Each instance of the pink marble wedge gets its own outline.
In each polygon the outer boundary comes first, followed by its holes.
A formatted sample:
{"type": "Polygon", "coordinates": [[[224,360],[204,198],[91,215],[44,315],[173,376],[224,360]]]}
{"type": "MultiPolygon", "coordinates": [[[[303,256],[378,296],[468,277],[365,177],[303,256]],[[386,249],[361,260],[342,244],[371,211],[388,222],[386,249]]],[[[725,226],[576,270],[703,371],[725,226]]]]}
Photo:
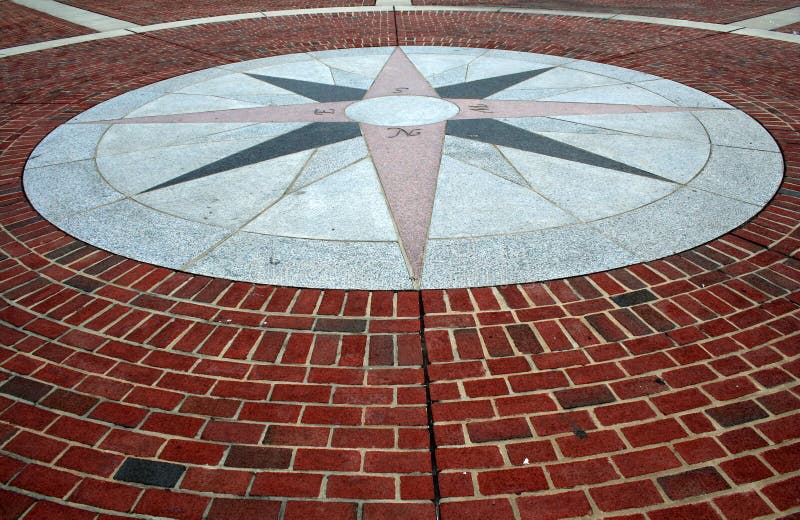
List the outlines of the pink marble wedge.
{"type": "Polygon", "coordinates": [[[364,99],[386,96],[396,96],[407,95],[440,97],[405,54],[399,46],[392,54],[366,94],[364,99]]]}
{"type": "Polygon", "coordinates": [[[390,128],[361,123],[361,130],[370,152],[399,235],[401,246],[408,262],[412,279],[417,284],[421,276],[425,250],[432,213],[445,132],[446,122],[441,122],[418,127],[390,128]]]}

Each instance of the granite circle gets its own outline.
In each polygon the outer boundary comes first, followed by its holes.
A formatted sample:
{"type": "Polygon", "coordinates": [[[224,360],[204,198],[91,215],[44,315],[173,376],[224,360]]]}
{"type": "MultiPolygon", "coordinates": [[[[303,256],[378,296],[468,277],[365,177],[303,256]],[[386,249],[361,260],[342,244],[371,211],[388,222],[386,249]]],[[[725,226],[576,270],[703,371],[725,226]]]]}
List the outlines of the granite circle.
{"type": "Polygon", "coordinates": [[[136,260],[202,275],[288,286],[358,289],[446,288],[520,283],[585,274],[656,259],[703,244],[748,221],[772,198],[782,179],[784,161],[774,140],[755,120],[713,96],[663,78],[592,62],[532,53],[453,47],[390,47],[324,51],[273,57],[216,67],[162,81],[106,101],[58,127],[37,146],[24,169],[24,190],[35,208],[55,226],[90,244],[136,260]]]}

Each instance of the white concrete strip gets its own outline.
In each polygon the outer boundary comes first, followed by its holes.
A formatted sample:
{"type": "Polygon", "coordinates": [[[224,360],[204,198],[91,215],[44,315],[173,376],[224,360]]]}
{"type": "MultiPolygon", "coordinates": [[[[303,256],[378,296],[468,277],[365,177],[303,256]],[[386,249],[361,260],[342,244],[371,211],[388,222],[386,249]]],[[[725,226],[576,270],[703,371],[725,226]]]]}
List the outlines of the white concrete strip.
{"type": "Polygon", "coordinates": [[[389,12],[393,10],[392,6],[360,7],[345,7],[323,8],[298,9],[292,10],[266,11],[262,13],[268,17],[294,16],[301,15],[331,14],[344,13],[357,13],[380,12],[389,12]]]}
{"type": "Polygon", "coordinates": [[[741,26],[728,24],[719,24],[686,20],[666,18],[651,17],[620,14],[613,17],[614,20],[628,21],[645,23],[680,27],[689,28],[719,32],[731,32],[741,28],[741,26]]]}
{"type": "Polygon", "coordinates": [[[67,38],[60,39],[8,48],[0,49],[0,57],[5,57],[23,54],[85,42],[131,35],[132,32],[125,30],[114,30],[67,38]]]}
{"type": "Polygon", "coordinates": [[[736,34],[781,41],[792,43],[800,43],[800,34],[782,33],[784,32],[762,30],[760,29],[743,28],[733,32],[732,34],[736,34]]]}
{"type": "Polygon", "coordinates": [[[143,33],[168,29],[199,25],[251,19],[265,17],[265,14],[261,12],[253,12],[240,14],[201,18],[182,20],[144,26],[140,26],[129,29],[133,32],[138,33],[143,33]]]}
{"type": "Polygon", "coordinates": [[[130,22],[110,17],[57,2],[53,0],[12,0],[18,4],[36,10],[78,25],[84,26],[99,32],[105,32],[136,27],[139,25],[130,22]]]}
{"type": "Polygon", "coordinates": [[[500,12],[507,12],[544,15],[557,16],[582,17],[602,19],[609,19],[618,15],[613,13],[598,13],[574,11],[566,11],[543,9],[504,8],[500,8],[500,12]]]}
{"type": "Polygon", "coordinates": [[[746,28],[768,30],[774,29],[800,22],[800,6],[776,12],[761,16],[735,22],[735,24],[746,28]]]}
{"type": "Polygon", "coordinates": [[[375,6],[411,6],[412,4],[411,0],[376,0],[375,6]]]}
{"type": "MultiPolygon", "coordinates": [[[[0,57],[15,55],[95,40],[181,27],[267,17],[276,17],[323,14],[383,12],[395,10],[400,12],[423,11],[446,11],[519,13],[608,19],[692,28],[710,31],[744,35],[793,43],[800,43],[800,35],[755,29],[745,28],[737,24],[718,24],[666,18],[659,18],[620,14],[549,10],[480,7],[444,6],[416,6],[400,5],[404,0],[392,0],[394,4],[364,7],[319,8],[248,13],[191,19],[145,26],[130,24],[128,30],[113,30],[90,35],[67,38],[3,49],[0,49],[0,57]]],[[[53,0],[13,0],[19,3],[49,1],[53,0]]]]}

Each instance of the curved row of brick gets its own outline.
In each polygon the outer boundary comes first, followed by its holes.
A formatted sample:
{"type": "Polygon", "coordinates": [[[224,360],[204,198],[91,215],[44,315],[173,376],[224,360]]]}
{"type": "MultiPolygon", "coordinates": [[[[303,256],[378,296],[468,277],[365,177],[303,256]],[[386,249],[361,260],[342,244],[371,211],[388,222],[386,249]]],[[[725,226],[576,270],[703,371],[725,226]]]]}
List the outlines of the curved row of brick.
{"type": "Polygon", "coordinates": [[[0,60],[4,83],[0,99],[0,293],[0,517],[87,518],[119,516],[305,518],[433,518],[438,496],[443,518],[562,518],[581,515],[663,518],[746,518],[787,515],[800,511],[800,397],[800,261],[800,114],[796,78],[790,65],[799,59],[791,45],[694,30],[585,19],[508,14],[388,13],[291,17],[291,23],[266,19],[168,30],[0,60]],[[264,286],[187,275],[117,257],[69,238],[38,216],[21,192],[20,173],[33,146],[60,122],[98,102],[153,81],[234,60],[313,49],[396,44],[472,45],[568,55],[629,67],[680,81],[722,98],[759,119],[779,141],[788,168],[782,190],[759,217],[716,241],[668,259],[585,277],[505,287],[413,292],[325,291],[264,286]]]}

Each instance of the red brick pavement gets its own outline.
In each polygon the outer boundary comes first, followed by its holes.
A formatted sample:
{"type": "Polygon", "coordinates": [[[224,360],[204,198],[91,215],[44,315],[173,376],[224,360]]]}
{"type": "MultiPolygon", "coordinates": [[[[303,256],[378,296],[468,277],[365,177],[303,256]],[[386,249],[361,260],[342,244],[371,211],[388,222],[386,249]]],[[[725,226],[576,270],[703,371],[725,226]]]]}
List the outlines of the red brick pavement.
{"type": "Polygon", "coordinates": [[[93,33],[91,29],[68,22],[6,0],[0,3],[0,48],[10,47],[93,33]]]}
{"type": "Polygon", "coordinates": [[[438,5],[516,7],[522,8],[611,13],[657,17],[684,19],[717,23],[730,23],[740,20],[759,16],[798,6],[796,0],[777,0],[763,1],[741,0],[681,0],[670,2],[662,2],[651,0],[413,0],[413,5],[438,5]]]}
{"type": "Polygon", "coordinates": [[[0,339],[0,502],[4,518],[106,518],[135,515],[181,518],[434,518],[438,503],[443,519],[567,518],[586,515],[634,518],[747,518],[788,515],[800,511],[800,386],[800,230],[800,119],[796,47],[785,43],[686,29],[575,18],[426,12],[394,14],[322,15],[213,24],[76,45],[0,60],[4,88],[0,100],[0,339]],[[498,47],[573,56],[637,69],[680,81],[724,99],[761,121],[779,142],[787,165],[782,191],[753,221],[710,243],[670,258],[590,276],[511,286],[416,292],[325,291],[256,285],[183,274],[114,256],[72,239],[41,219],[26,201],[19,178],[26,159],[39,140],[62,121],[100,101],[160,79],[226,62],[312,49],[396,44],[403,43],[498,47]]]}
{"type": "Polygon", "coordinates": [[[265,11],[352,6],[373,6],[376,0],[238,0],[234,2],[222,0],[194,0],[190,2],[177,2],[169,0],[132,0],[121,2],[114,0],[63,0],[63,3],[109,16],[144,25],[178,20],[234,14],[265,11]]]}

